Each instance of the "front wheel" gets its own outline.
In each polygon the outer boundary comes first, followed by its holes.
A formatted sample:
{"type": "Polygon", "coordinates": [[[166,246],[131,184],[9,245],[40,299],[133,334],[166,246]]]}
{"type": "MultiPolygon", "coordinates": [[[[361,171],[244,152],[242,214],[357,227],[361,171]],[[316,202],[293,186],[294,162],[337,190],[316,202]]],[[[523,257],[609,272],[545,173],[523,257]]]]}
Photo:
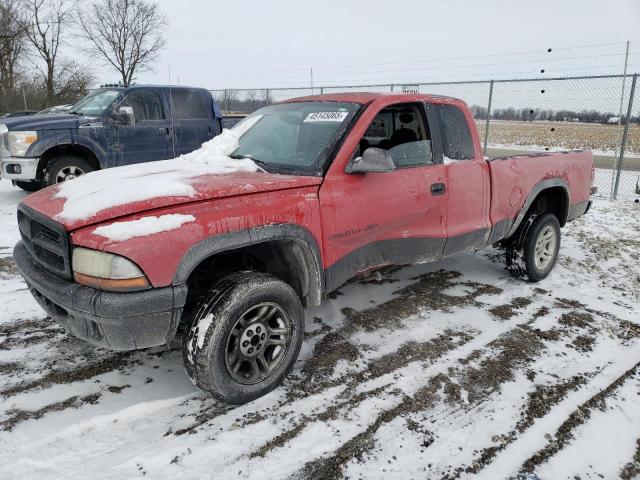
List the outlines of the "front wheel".
{"type": "Polygon", "coordinates": [[[183,337],[183,358],[186,371],[192,381],[198,388],[227,403],[242,404],[264,395],[277,387],[292,368],[301,348],[304,330],[304,313],[300,299],[288,284],[267,274],[250,272],[232,274],[222,278],[200,300],[194,314],[187,319],[187,328],[183,337]]]}
{"type": "Polygon", "coordinates": [[[541,214],[534,214],[527,218],[523,223],[507,246],[506,258],[508,270],[513,276],[535,282],[539,281],[547,277],[555,265],[559,253],[561,235],[559,222],[556,216],[551,213],[543,213],[541,214]]]}
{"type": "Polygon", "coordinates": [[[95,170],[86,160],[78,156],[70,154],[62,154],[52,159],[47,166],[44,172],[43,179],[43,183],[48,186],[67,181],[95,170]]]}

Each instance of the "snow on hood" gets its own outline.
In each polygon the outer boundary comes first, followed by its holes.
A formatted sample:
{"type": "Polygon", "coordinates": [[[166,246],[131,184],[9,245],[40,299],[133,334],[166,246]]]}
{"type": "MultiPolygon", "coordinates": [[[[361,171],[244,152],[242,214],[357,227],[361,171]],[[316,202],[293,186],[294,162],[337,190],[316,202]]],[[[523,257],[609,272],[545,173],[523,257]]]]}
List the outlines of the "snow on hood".
{"type": "Polygon", "coordinates": [[[187,223],[196,221],[195,216],[180,214],[169,214],[160,216],[150,216],[131,221],[116,222],[96,228],[92,233],[95,235],[103,237],[110,241],[125,241],[133,238],[146,236],[176,229],[187,223]]]}
{"type": "Polygon", "coordinates": [[[60,220],[72,221],[89,218],[104,210],[121,205],[161,197],[191,197],[196,195],[196,191],[189,180],[202,175],[223,174],[235,172],[257,172],[262,170],[256,163],[249,159],[233,159],[228,156],[239,147],[239,138],[262,117],[258,116],[246,120],[233,129],[227,130],[202,145],[200,149],[173,159],[126,166],[93,172],[59,185],[52,199],[65,199],[63,208],[55,217],[60,220]]]}

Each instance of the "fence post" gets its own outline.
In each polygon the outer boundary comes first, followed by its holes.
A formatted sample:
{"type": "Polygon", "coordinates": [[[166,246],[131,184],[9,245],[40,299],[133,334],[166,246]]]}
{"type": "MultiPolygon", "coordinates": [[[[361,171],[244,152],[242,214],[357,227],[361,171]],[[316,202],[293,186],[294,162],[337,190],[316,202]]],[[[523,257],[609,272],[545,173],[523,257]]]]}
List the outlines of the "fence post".
{"type": "Polygon", "coordinates": [[[493,90],[494,86],[494,80],[491,80],[487,110],[487,116],[486,121],[484,138],[483,155],[486,156],[488,140],[489,129],[491,113],[492,105],[493,90]]]}
{"type": "Polygon", "coordinates": [[[390,87],[390,92],[394,92],[394,84],[391,84],[390,87]]]}
{"type": "Polygon", "coordinates": [[[636,72],[633,76],[630,93],[629,101],[625,123],[623,136],[620,151],[613,194],[613,199],[617,201],[617,196],[620,178],[623,167],[625,150],[628,139],[628,131],[631,119],[635,91],[638,74],[636,72]]]}
{"type": "Polygon", "coordinates": [[[320,87],[320,94],[322,95],[324,92],[324,87],[320,87]]]}

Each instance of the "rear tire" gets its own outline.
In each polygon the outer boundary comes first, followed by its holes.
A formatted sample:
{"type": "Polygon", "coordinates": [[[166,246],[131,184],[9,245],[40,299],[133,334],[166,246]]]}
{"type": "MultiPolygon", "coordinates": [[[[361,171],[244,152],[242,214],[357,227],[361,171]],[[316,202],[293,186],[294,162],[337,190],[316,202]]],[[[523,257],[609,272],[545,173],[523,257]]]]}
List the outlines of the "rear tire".
{"type": "Polygon", "coordinates": [[[533,282],[537,282],[547,277],[555,265],[559,251],[561,235],[559,222],[556,216],[550,212],[530,215],[518,229],[507,245],[506,256],[507,269],[514,277],[524,279],[533,282]]]}
{"type": "Polygon", "coordinates": [[[34,192],[40,190],[42,187],[41,183],[37,181],[15,181],[14,184],[18,187],[25,191],[30,192],[34,192]]]}
{"type": "Polygon", "coordinates": [[[288,284],[268,274],[251,272],[232,273],[222,278],[201,298],[197,307],[187,319],[187,324],[183,339],[183,357],[185,369],[192,382],[200,389],[218,399],[231,404],[242,404],[262,396],[277,387],[291,370],[298,356],[302,344],[304,331],[304,311],[299,297],[288,284]]]}
{"type": "Polygon", "coordinates": [[[67,181],[95,170],[86,160],[78,156],[70,154],[62,154],[53,158],[49,163],[44,171],[43,180],[44,185],[48,186],[67,181]]]}

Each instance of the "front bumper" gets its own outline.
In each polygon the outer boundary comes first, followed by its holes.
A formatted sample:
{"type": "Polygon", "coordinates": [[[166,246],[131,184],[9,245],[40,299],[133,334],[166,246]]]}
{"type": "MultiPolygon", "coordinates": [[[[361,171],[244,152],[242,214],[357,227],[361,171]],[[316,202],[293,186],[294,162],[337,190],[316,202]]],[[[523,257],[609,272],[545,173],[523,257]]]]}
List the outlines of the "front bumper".
{"type": "Polygon", "coordinates": [[[115,350],[133,350],[169,344],[175,335],[181,317],[187,294],[187,285],[177,285],[138,292],[121,293],[102,291],[65,280],[43,269],[33,262],[23,242],[19,241],[15,247],[13,254],[14,260],[35,299],[52,318],[63,326],[67,332],[94,345],[115,350]]]}
{"type": "Polygon", "coordinates": [[[37,169],[39,160],[38,158],[6,157],[1,159],[0,160],[0,177],[12,180],[24,180],[22,181],[35,180],[37,177],[37,169]]]}

